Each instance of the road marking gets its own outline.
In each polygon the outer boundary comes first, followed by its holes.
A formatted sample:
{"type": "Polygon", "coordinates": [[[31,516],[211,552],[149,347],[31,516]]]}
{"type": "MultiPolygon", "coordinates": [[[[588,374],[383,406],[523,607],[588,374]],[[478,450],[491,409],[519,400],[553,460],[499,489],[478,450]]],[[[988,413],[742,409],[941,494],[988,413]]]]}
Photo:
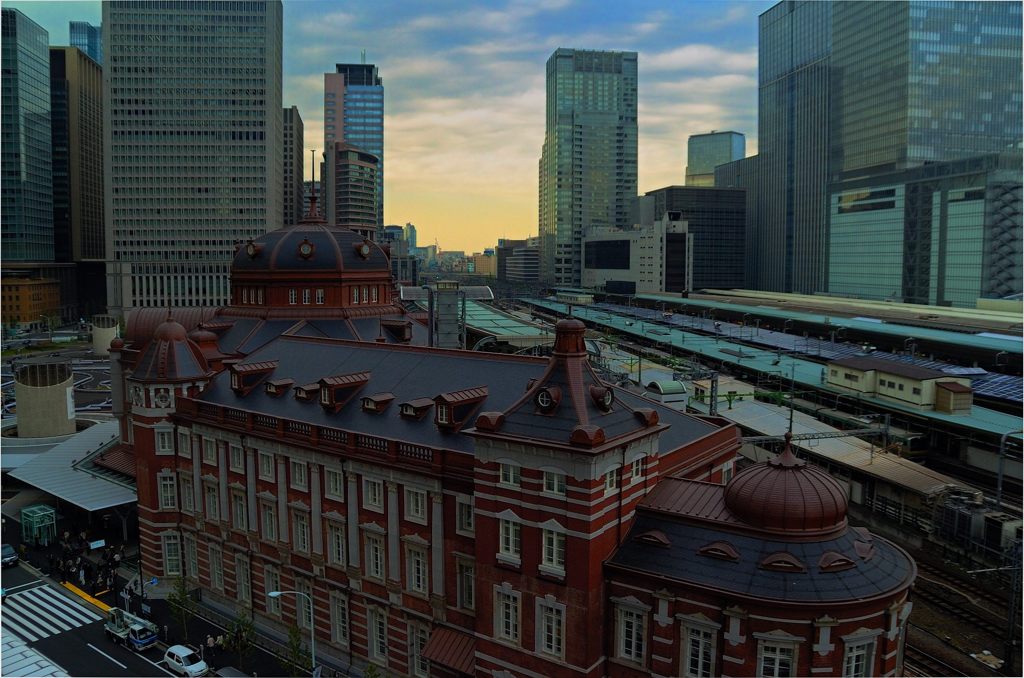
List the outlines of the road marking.
{"type": "Polygon", "coordinates": [[[4,613],[3,624],[26,640],[32,642],[98,621],[101,617],[67,598],[54,588],[44,585],[22,590],[9,595],[4,605],[4,613]]]}
{"type": "Polygon", "coordinates": [[[11,594],[19,589],[31,586],[35,586],[37,587],[46,585],[46,582],[37,579],[27,583],[7,588],[5,588],[5,594],[11,594]]]}
{"type": "Polygon", "coordinates": [[[176,676],[177,674],[172,673],[161,665],[164,660],[162,660],[159,662],[154,662],[147,657],[141,654],[137,654],[136,656],[148,662],[157,668],[172,676],[176,676]]]}
{"type": "Polygon", "coordinates": [[[87,643],[86,645],[101,655],[105,657],[122,668],[127,669],[126,665],[118,661],[106,653],[100,650],[94,646],[90,643],[87,643]]]}

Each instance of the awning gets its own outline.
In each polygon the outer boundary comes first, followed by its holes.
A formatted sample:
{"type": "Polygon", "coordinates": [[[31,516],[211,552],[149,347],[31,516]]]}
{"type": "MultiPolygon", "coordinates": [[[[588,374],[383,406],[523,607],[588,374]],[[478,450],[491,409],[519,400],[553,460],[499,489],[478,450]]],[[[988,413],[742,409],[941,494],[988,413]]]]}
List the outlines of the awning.
{"type": "Polygon", "coordinates": [[[473,675],[475,671],[475,639],[469,633],[445,627],[434,629],[430,638],[422,651],[422,656],[439,665],[444,666],[465,674],[473,675]]]}
{"type": "Polygon", "coordinates": [[[105,447],[117,445],[119,438],[119,426],[116,420],[93,425],[31,460],[8,475],[88,511],[95,511],[122,505],[137,503],[137,494],[134,489],[76,467],[77,463],[105,447]]]}

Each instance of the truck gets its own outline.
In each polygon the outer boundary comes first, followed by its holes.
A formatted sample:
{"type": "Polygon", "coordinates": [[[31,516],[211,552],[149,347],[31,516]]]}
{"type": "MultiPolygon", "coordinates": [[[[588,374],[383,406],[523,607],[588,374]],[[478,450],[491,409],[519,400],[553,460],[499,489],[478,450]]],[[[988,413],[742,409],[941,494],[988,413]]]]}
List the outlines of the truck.
{"type": "Polygon", "coordinates": [[[140,652],[154,646],[158,640],[158,626],[152,622],[131,614],[124,610],[113,606],[109,611],[104,627],[105,634],[113,642],[122,644],[136,652],[140,652]]]}

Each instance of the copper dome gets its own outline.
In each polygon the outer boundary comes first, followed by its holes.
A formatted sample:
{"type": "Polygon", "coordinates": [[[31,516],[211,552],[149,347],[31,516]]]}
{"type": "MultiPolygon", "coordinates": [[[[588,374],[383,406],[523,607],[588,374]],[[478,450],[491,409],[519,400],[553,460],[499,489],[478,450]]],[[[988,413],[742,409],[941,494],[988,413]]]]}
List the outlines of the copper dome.
{"type": "Polygon", "coordinates": [[[168,318],[156,328],[153,338],[156,340],[173,341],[181,341],[186,339],[187,335],[187,331],[185,327],[168,316],[168,318]]]}
{"type": "Polygon", "coordinates": [[[152,338],[142,351],[131,377],[140,381],[183,380],[204,377],[209,371],[208,363],[199,346],[189,338],[185,327],[169,317],[157,327],[152,338]]]}
{"type": "Polygon", "coordinates": [[[839,483],[824,471],[797,458],[791,453],[788,434],[786,447],[780,455],[764,463],[760,463],[737,474],[727,485],[725,491],[725,503],[731,513],[748,525],[771,533],[800,533],[806,536],[827,535],[846,527],[847,501],[846,495],[839,483]]]}
{"type": "Polygon", "coordinates": [[[378,272],[387,276],[391,274],[390,262],[386,253],[378,244],[367,239],[362,235],[346,227],[306,221],[264,234],[241,245],[235,253],[231,268],[232,275],[240,273],[271,273],[279,271],[293,274],[297,272],[314,273],[358,272],[363,273],[378,272]]]}

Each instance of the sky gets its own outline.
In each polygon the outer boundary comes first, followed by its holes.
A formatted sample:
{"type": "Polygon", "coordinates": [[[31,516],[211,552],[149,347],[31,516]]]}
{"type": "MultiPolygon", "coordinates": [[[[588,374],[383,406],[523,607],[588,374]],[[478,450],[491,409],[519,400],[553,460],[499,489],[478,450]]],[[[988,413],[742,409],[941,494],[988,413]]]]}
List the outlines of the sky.
{"type": "MultiPolygon", "coordinates": [[[[377,64],[385,89],[385,222],[391,224],[415,223],[420,246],[437,241],[443,250],[481,251],[502,238],[524,238],[537,233],[539,159],[544,135],[545,63],[556,47],[638,51],[639,91],[639,193],[684,182],[686,140],[690,134],[729,129],[747,134],[747,156],[757,153],[757,15],[775,3],[768,0],[631,0],[506,0],[498,2],[470,2],[461,0],[345,2],[313,0],[284,0],[283,106],[297,105],[305,127],[306,166],[310,149],[323,150],[323,73],[334,71],[334,63],[358,63],[363,49],[368,63],[377,64]]],[[[68,44],[68,20],[102,21],[99,1],[72,2],[5,0],[4,7],[16,7],[49,31],[51,45],[68,44]]]]}

